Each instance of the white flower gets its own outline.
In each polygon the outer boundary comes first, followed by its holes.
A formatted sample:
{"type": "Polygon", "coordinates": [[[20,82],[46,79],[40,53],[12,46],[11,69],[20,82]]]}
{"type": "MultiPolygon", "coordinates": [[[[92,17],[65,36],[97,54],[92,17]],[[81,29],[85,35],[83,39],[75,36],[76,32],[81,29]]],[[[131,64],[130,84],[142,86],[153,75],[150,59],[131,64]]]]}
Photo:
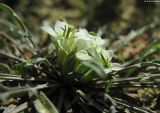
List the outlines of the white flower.
{"type": "Polygon", "coordinates": [[[81,50],[76,53],[76,57],[81,60],[89,60],[94,59],[90,56],[89,56],[88,52],[84,50],[81,50]]]}
{"type": "Polygon", "coordinates": [[[107,39],[106,41],[106,39],[103,39],[100,37],[98,35],[95,41],[96,45],[99,47],[105,48],[106,44],[107,39]]]}
{"type": "Polygon", "coordinates": [[[117,63],[112,63],[111,67],[107,68],[104,69],[105,74],[107,74],[113,71],[118,71],[123,69],[123,66],[121,64],[117,63]]]}
{"type": "Polygon", "coordinates": [[[105,40],[98,36],[94,36],[88,33],[89,32],[85,29],[79,29],[78,32],[75,32],[75,43],[73,47],[73,48],[77,47],[78,51],[79,50],[90,48],[96,48],[97,47],[104,48],[105,44],[106,44],[106,40],[105,40]]]}
{"type": "Polygon", "coordinates": [[[106,43],[106,40],[101,38],[102,37],[100,37],[96,35],[92,35],[85,29],[79,29],[79,31],[75,33],[75,37],[78,39],[82,39],[88,41],[92,41],[93,45],[96,46],[100,47],[104,47],[106,43]]]}
{"type": "Polygon", "coordinates": [[[43,30],[55,38],[57,38],[63,35],[65,29],[69,27],[68,23],[67,23],[64,21],[56,21],[54,28],[54,29],[50,26],[49,25],[45,25],[41,27],[43,30]]]}
{"type": "Polygon", "coordinates": [[[111,61],[111,60],[113,56],[113,51],[112,50],[108,50],[102,49],[101,53],[105,59],[105,60],[110,61],[111,61]]]}
{"type": "MultiPolygon", "coordinates": [[[[102,77],[106,74],[111,72],[112,71],[116,70],[121,69],[120,66],[111,66],[111,60],[113,56],[113,52],[110,50],[105,50],[106,40],[101,38],[101,37],[94,34],[93,35],[90,33],[85,29],[81,29],[81,28],[77,31],[75,32],[73,28],[72,30],[72,26],[63,21],[57,21],[55,24],[54,28],[52,28],[48,25],[43,26],[42,29],[51,35],[54,43],[56,47],[57,57],[57,62],[60,64],[63,69],[64,70],[68,69],[68,64],[72,64],[72,67],[75,67],[75,71],[79,72],[81,73],[82,71],[84,75],[88,75],[89,74],[87,73],[91,71],[96,73],[101,77],[102,77]],[[85,70],[88,69],[88,70],[87,72],[83,71],[85,70]],[[74,61],[76,62],[74,63],[70,63],[74,61]],[[80,69],[79,67],[80,65],[80,69]]],[[[64,71],[67,72],[69,71],[64,71]]]]}
{"type": "Polygon", "coordinates": [[[88,32],[86,29],[79,29],[79,31],[75,32],[74,36],[75,34],[75,42],[73,46],[73,49],[77,48],[77,50],[81,50],[86,49],[90,47],[93,47],[93,39],[89,37],[88,32]]]}
{"type": "Polygon", "coordinates": [[[81,29],[81,28],[75,33],[75,37],[78,39],[82,39],[91,41],[91,40],[95,39],[95,38],[89,35],[87,30],[85,29],[81,29]]]}
{"type": "MultiPolygon", "coordinates": [[[[65,51],[65,49],[70,50],[78,49],[77,50],[77,51],[82,50],[84,50],[88,48],[104,48],[106,42],[107,41],[98,36],[94,36],[88,33],[89,32],[85,29],[80,29],[76,32],[74,34],[74,38],[76,39],[70,39],[71,38],[69,34],[69,38],[68,40],[65,40],[64,34],[65,30],[69,30],[67,29],[72,25],[70,25],[67,23],[63,21],[56,21],[54,28],[54,29],[48,25],[49,24],[43,26],[42,29],[48,33],[52,36],[53,36],[54,40],[57,40],[57,42],[59,42],[58,40],[60,39],[62,40],[60,41],[62,45],[60,45],[58,46],[64,47],[63,45],[69,45],[66,43],[70,43],[69,47],[67,46],[67,48],[63,48],[65,51]],[[71,45],[70,41],[71,42],[74,41],[71,45]]],[[[72,33],[74,32],[72,31],[71,31],[72,33]]]]}
{"type": "Polygon", "coordinates": [[[121,64],[117,63],[112,63],[112,65],[110,69],[114,71],[118,71],[123,69],[123,66],[121,64]]]}

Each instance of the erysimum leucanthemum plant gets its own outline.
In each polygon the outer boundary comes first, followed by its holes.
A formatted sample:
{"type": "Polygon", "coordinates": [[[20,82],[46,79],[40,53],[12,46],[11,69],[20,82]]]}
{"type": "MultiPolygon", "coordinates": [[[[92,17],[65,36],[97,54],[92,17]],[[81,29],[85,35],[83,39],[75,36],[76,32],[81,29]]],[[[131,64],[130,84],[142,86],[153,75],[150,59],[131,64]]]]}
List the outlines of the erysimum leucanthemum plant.
{"type": "Polygon", "coordinates": [[[73,79],[75,79],[80,81],[81,82],[86,82],[91,80],[96,77],[107,78],[107,74],[112,70],[112,66],[111,61],[113,53],[112,50],[106,50],[105,48],[105,44],[106,40],[100,37],[95,34],[94,35],[90,33],[85,29],[75,29],[74,27],[63,21],[57,21],[55,24],[54,29],[49,26],[43,26],[42,29],[51,35],[53,42],[55,46],[55,50],[57,55],[57,62],[60,66],[61,67],[61,71],[67,78],[72,75],[73,79]]]}

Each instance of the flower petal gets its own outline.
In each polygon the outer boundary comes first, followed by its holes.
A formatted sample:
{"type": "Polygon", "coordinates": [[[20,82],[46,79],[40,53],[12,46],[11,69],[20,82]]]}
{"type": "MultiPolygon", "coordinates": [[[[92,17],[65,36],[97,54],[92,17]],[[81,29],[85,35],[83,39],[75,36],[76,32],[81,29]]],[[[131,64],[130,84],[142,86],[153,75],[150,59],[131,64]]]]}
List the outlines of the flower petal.
{"type": "Polygon", "coordinates": [[[106,60],[111,61],[111,60],[113,56],[113,51],[112,50],[108,50],[102,49],[101,53],[105,59],[106,60]]]}
{"type": "Polygon", "coordinates": [[[64,31],[65,28],[68,28],[69,25],[67,25],[69,24],[64,21],[56,21],[54,28],[55,32],[58,34],[62,35],[64,31]]]}
{"type": "Polygon", "coordinates": [[[56,34],[54,30],[53,30],[51,26],[47,25],[41,27],[42,29],[43,30],[52,36],[54,36],[55,38],[56,34]]]}
{"type": "Polygon", "coordinates": [[[76,54],[76,57],[81,60],[91,60],[93,58],[90,56],[89,55],[87,52],[88,51],[82,50],[80,52],[79,50],[76,54]]]}

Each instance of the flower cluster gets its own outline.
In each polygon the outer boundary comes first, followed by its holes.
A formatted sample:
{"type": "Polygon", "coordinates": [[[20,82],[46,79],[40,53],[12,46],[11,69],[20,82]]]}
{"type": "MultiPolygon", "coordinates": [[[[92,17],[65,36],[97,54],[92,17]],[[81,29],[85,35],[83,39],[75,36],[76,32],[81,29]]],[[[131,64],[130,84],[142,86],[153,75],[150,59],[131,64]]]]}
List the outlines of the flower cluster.
{"type": "Polygon", "coordinates": [[[85,29],[75,29],[74,27],[63,21],[57,21],[55,24],[54,28],[51,27],[47,25],[48,26],[44,26],[41,28],[52,36],[52,39],[56,49],[57,58],[57,62],[61,67],[63,74],[69,74],[76,73],[74,76],[81,80],[88,81],[95,77],[95,76],[104,77],[111,71],[112,71],[111,62],[112,57],[114,53],[110,50],[106,50],[105,48],[106,40],[98,36],[94,33],[90,33],[85,29]]]}

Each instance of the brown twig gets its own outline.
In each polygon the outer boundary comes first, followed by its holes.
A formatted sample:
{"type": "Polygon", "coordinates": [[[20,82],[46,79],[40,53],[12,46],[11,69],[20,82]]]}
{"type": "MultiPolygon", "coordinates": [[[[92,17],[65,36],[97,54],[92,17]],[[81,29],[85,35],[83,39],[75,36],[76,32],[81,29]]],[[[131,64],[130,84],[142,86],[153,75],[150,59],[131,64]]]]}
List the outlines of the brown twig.
{"type": "Polygon", "coordinates": [[[85,93],[80,90],[77,90],[77,94],[83,99],[85,100],[88,105],[92,106],[98,110],[98,111],[106,113],[105,112],[107,113],[108,111],[108,110],[102,107],[98,104],[92,99],[88,97],[85,93]]]}
{"type": "Polygon", "coordinates": [[[12,112],[11,110],[11,113],[18,113],[22,111],[23,111],[28,108],[28,102],[24,102],[26,103],[23,103],[15,108],[12,112]]]}
{"type": "Polygon", "coordinates": [[[0,56],[10,58],[8,59],[12,59],[20,62],[27,62],[27,61],[21,58],[16,57],[16,56],[5,53],[1,51],[0,52],[0,56]]]}
{"type": "Polygon", "coordinates": [[[117,82],[124,82],[135,81],[139,81],[145,77],[146,77],[147,81],[148,79],[160,77],[160,74],[155,74],[143,73],[143,76],[134,77],[130,77],[126,78],[128,77],[122,78],[117,78],[111,82],[114,82],[112,83],[117,82]],[[146,76],[146,75],[147,75],[148,76],[146,76]]]}
{"type": "Polygon", "coordinates": [[[156,113],[150,110],[149,111],[143,108],[142,108],[135,106],[131,105],[128,103],[126,103],[118,99],[114,99],[116,104],[119,105],[126,107],[137,112],[138,113],[156,113]]]}
{"type": "Polygon", "coordinates": [[[20,43],[16,43],[18,42],[16,41],[10,36],[4,32],[0,31],[0,35],[2,36],[12,43],[17,47],[20,52],[25,52],[22,50],[22,46],[21,48],[20,43]]]}
{"type": "Polygon", "coordinates": [[[117,87],[128,88],[126,87],[135,88],[156,88],[160,87],[160,84],[156,82],[123,82],[117,83],[119,82],[115,83],[112,83],[112,88],[117,87]]]}
{"type": "Polygon", "coordinates": [[[46,82],[54,82],[54,81],[46,78],[42,78],[28,77],[21,77],[21,75],[14,75],[10,74],[0,73],[0,79],[3,80],[10,80],[23,81],[33,81],[46,82]]]}

